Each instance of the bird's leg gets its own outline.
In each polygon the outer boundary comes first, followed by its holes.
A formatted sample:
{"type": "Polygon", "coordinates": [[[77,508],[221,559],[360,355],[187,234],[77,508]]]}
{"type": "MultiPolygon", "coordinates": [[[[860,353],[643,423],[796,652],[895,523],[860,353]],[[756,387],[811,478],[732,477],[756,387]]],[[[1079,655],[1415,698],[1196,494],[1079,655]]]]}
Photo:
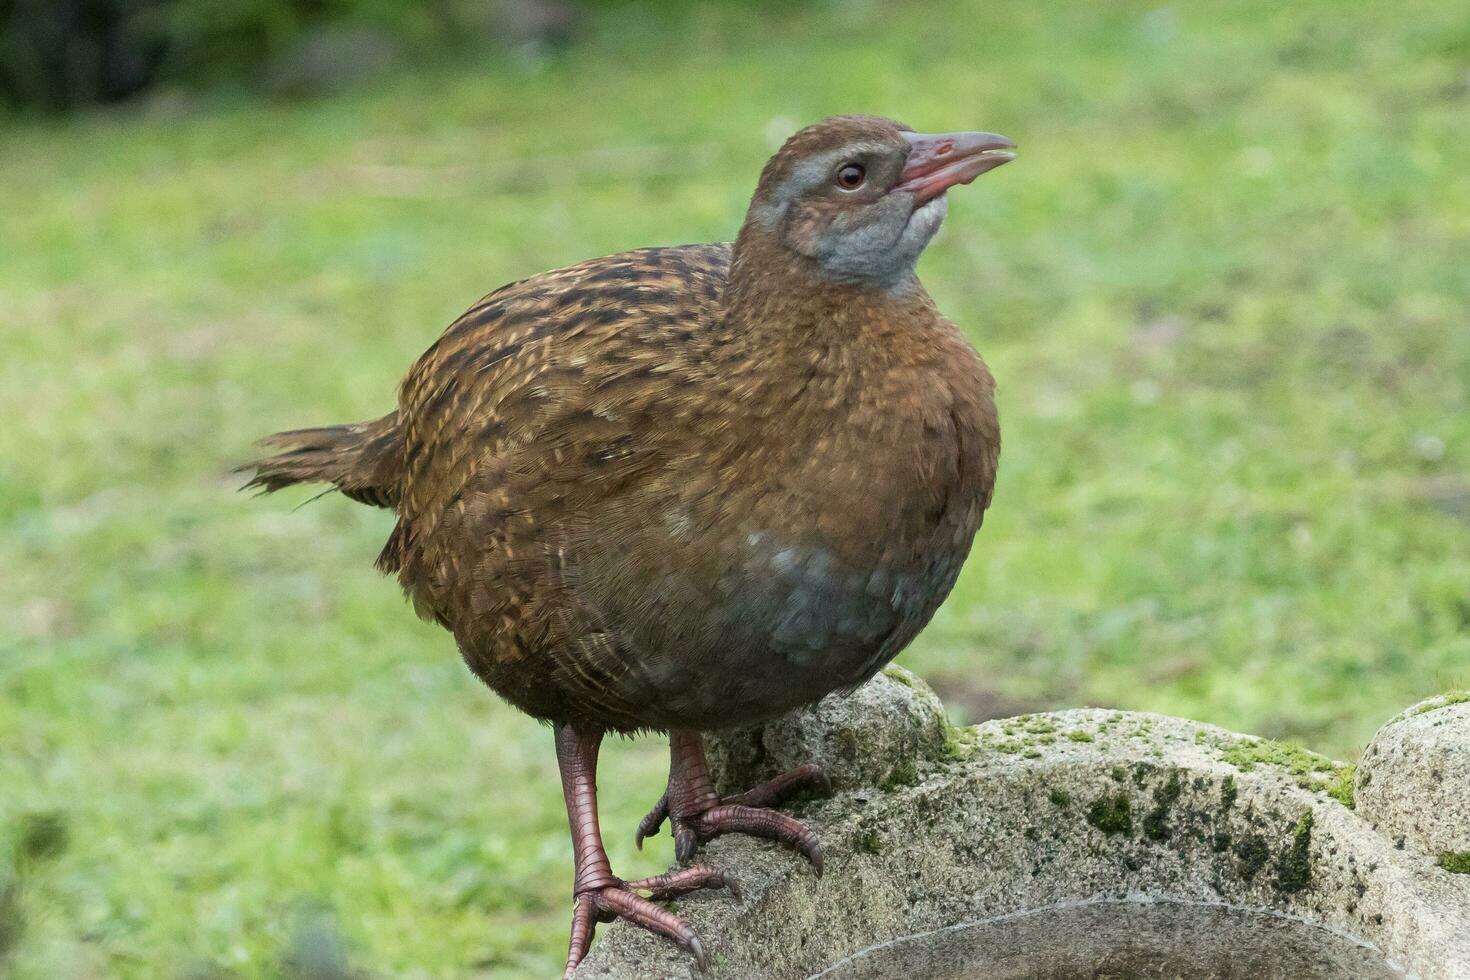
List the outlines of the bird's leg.
{"type": "Polygon", "coordinates": [[[722,800],[714,791],[704,750],[703,736],[695,730],[674,730],[670,732],[671,762],[668,790],[639,825],[636,840],[640,848],[644,838],[655,833],[667,817],[676,843],[676,858],[682,863],[692,860],[698,844],[725,833],[738,832],[777,840],[788,844],[808,858],[820,876],[824,862],[816,836],[804,824],[771,808],[802,789],[814,788],[824,793],[831,793],[831,783],[819,767],[809,763],[735,796],[722,800]]]}
{"type": "Polygon", "coordinates": [[[739,898],[738,885],[721,871],[707,866],[694,866],[636,881],[625,881],[613,875],[600,835],[596,794],[596,764],[603,732],[584,734],[559,723],[554,728],[556,748],[574,850],[575,866],[574,897],[576,902],[564,979],[571,976],[590,948],[596,923],[622,918],[642,928],[664,935],[694,956],[702,971],[707,963],[701,944],[688,923],[653,903],[704,888],[726,886],[739,898]]]}

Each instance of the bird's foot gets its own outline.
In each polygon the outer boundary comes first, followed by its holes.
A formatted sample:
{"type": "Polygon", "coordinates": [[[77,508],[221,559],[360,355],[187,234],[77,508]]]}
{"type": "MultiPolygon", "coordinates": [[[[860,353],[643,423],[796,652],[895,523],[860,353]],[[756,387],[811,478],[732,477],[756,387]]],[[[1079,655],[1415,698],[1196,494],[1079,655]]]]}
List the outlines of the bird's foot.
{"type": "MultiPolygon", "coordinates": [[[[740,794],[721,800],[710,787],[701,744],[695,760],[688,757],[693,750],[685,749],[687,766],[677,760],[671,771],[670,787],[639,824],[635,842],[641,848],[643,839],[656,833],[666,819],[670,822],[677,860],[682,864],[692,860],[699,844],[726,833],[743,833],[780,841],[795,849],[810,861],[819,877],[823,871],[823,856],[816,835],[801,822],[772,808],[802,790],[815,789],[824,794],[831,794],[831,782],[822,770],[814,764],[805,764],[740,794]]],[[[675,741],[676,761],[682,747],[675,741]]]]}
{"type": "Polygon", "coordinates": [[[577,894],[564,980],[569,979],[587,953],[592,941],[596,923],[623,919],[634,925],[666,937],[693,956],[701,971],[707,968],[706,954],[696,934],[686,922],[668,910],[655,904],[701,889],[724,887],[738,900],[741,896],[739,884],[733,877],[718,869],[705,865],[697,865],[630,882],[616,879],[610,884],[588,887],[577,894]]]}

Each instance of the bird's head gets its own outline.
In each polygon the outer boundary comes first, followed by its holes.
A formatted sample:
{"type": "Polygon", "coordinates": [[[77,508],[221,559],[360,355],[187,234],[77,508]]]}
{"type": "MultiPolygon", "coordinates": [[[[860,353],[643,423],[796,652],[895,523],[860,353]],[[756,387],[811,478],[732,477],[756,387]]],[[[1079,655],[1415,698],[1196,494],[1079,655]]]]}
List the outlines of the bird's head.
{"type": "Polygon", "coordinates": [[[764,168],[746,220],[746,229],[762,231],[784,248],[813,261],[822,275],[841,282],[870,283],[888,287],[908,280],[918,259],[948,212],[945,192],[1013,159],[1013,141],[988,131],[920,134],[892,120],[869,116],[840,116],[804,128],[789,138],[764,168]]]}

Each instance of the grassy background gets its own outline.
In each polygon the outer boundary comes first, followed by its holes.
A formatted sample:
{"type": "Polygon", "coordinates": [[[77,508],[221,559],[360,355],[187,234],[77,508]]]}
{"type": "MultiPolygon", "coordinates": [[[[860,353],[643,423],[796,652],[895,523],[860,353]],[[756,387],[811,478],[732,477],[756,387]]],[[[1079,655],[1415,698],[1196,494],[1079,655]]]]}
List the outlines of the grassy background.
{"type": "MultiPolygon", "coordinates": [[[[1470,23],[1454,0],[1068,4],[952,0],[922,4],[830,3],[750,17],[731,7],[603,9],[571,53],[526,65],[446,69],[307,105],[176,104],[0,130],[0,848],[0,946],[15,977],[274,977],[290,959],[331,958],[332,915],[355,962],[386,976],[428,977],[553,975],[564,947],[571,859],[547,732],[494,701],[461,667],[447,636],[419,622],[371,567],[389,518],[331,496],[293,512],[309,494],[258,501],[234,494],[228,467],[264,432],[381,414],[404,367],[473,299],[506,280],[628,246],[729,238],[773,141],[832,111],[880,111],[926,129],[988,127],[1019,139],[1023,159],[954,196],[949,225],[920,268],[941,306],[969,331],[999,377],[1006,443],[996,505],[955,596],[903,660],[942,686],[957,714],[1090,703],[1175,712],[1351,756],[1385,717],[1417,698],[1470,679],[1470,23]]],[[[662,781],[663,748],[649,740],[605,751],[604,818],[616,868],[632,877],[668,861],[667,837],[638,855],[631,830],[662,781]]]]}

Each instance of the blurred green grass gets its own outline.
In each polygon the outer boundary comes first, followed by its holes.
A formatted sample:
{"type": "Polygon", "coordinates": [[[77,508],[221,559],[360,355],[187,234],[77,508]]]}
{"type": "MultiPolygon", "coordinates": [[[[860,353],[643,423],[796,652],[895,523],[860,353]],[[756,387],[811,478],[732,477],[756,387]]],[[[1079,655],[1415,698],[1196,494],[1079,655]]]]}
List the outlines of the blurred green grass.
{"type": "MultiPolygon", "coordinates": [[[[0,875],[2,944],[18,978],[276,976],[312,909],[333,908],[354,960],[380,975],[414,977],[554,975],[565,941],[571,858],[548,734],[477,687],[442,633],[419,622],[371,566],[389,519],[335,497],[250,500],[226,472],[264,432],[382,413],[404,368],[472,299],[511,278],[632,246],[729,238],[772,141],[827,113],[874,110],[928,129],[984,127],[1018,138],[1022,160],[954,196],[949,224],[920,269],[941,307],[968,330],[998,376],[1006,442],[996,504],[956,594],[903,661],[940,684],[958,715],[1009,705],[1105,704],[1178,713],[1351,756],[1384,718],[1414,699],[1470,679],[1470,33],[1457,2],[1054,4],[953,1],[921,4],[829,3],[748,17],[732,7],[602,9],[579,47],[552,60],[431,72],[310,105],[173,105],[0,130],[0,670],[0,838],[19,855],[0,875]],[[61,826],[60,846],[25,857],[34,826],[61,826]]],[[[667,837],[640,855],[631,831],[662,780],[663,748],[649,739],[604,752],[604,823],[616,868],[631,877],[668,861],[667,837]]]]}

